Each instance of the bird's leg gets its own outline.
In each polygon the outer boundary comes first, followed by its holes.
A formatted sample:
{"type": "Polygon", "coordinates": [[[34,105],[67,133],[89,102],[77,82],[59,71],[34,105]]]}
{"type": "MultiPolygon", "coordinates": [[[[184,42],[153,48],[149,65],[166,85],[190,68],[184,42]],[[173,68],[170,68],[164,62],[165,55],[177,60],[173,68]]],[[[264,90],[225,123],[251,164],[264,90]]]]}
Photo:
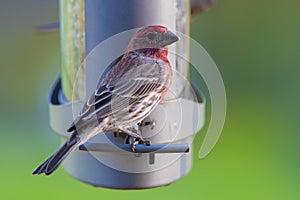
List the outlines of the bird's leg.
{"type": "Polygon", "coordinates": [[[147,141],[143,139],[141,132],[138,128],[138,126],[131,126],[133,127],[123,128],[119,128],[123,131],[128,134],[128,137],[126,137],[125,142],[130,143],[131,136],[132,137],[136,139],[132,142],[131,143],[131,149],[134,153],[135,151],[135,146],[138,144],[144,144],[148,146],[152,145],[151,144],[150,141],[147,141]]]}
{"type": "Polygon", "coordinates": [[[133,143],[131,143],[131,149],[134,153],[135,152],[135,148],[137,144],[143,144],[147,146],[150,146],[151,144],[151,142],[143,139],[144,138],[137,137],[133,143]]]}

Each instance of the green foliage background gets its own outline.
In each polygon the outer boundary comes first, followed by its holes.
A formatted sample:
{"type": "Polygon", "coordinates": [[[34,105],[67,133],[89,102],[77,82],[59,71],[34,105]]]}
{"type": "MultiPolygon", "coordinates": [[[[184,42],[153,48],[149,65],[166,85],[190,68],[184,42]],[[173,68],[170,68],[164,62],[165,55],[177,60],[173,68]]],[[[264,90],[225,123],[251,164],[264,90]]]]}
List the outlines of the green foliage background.
{"type": "MultiPolygon", "coordinates": [[[[181,180],[169,186],[146,190],[134,191],[122,191],[93,187],[77,181],[60,169],[52,177],[32,176],[31,172],[40,162],[58,147],[59,139],[50,129],[48,123],[47,96],[50,88],[60,71],[59,33],[37,34],[33,32],[33,26],[58,20],[57,2],[49,3],[45,1],[30,0],[26,1],[10,1],[0,0],[0,89],[1,93],[0,104],[0,159],[0,199],[76,199],[166,199],[264,199],[300,199],[300,151],[299,147],[300,101],[299,79],[300,69],[300,16],[299,12],[300,2],[295,0],[278,1],[236,0],[218,1],[211,10],[201,15],[192,22],[191,36],[201,43],[214,59],[222,74],[228,95],[228,113],[223,133],[217,145],[209,156],[202,160],[198,160],[195,153],[194,165],[190,174],[181,180]]],[[[203,132],[196,137],[195,146],[198,151],[203,138],[203,132]]]]}

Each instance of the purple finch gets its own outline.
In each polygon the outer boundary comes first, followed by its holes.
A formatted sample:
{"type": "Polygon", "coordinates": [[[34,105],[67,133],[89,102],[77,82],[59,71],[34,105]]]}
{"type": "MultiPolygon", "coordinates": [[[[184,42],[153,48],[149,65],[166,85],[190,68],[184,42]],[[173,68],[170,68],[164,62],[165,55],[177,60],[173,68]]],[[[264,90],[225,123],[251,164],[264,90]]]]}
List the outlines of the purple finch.
{"type": "Polygon", "coordinates": [[[140,131],[135,128],[137,124],[149,115],[158,104],[167,91],[170,85],[172,77],[172,68],[167,58],[168,52],[167,46],[177,41],[179,38],[165,27],[161,26],[148,26],[141,29],[134,34],[123,57],[111,68],[104,78],[99,81],[99,85],[92,95],[86,102],[82,110],[68,130],[68,132],[72,132],[70,138],[64,143],[62,147],[40,166],[36,168],[33,174],[40,174],[44,173],[48,175],[55,171],[67,156],[74,150],[97,134],[105,132],[124,132],[130,136],[137,138],[141,141],[143,141],[140,131]]]}

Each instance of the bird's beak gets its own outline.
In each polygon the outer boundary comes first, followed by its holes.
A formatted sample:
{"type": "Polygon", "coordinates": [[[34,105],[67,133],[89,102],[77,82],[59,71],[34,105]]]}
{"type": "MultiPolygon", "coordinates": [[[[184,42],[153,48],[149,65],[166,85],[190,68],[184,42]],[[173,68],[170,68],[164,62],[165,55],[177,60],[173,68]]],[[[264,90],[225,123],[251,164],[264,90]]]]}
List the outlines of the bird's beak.
{"type": "Polygon", "coordinates": [[[175,34],[170,31],[166,31],[166,32],[162,34],[162,38],[160,43],[161,47],[164,47],[169,45],[173,43],[178,41],[179,39],[179,37],[175,35],[175,34]]]}

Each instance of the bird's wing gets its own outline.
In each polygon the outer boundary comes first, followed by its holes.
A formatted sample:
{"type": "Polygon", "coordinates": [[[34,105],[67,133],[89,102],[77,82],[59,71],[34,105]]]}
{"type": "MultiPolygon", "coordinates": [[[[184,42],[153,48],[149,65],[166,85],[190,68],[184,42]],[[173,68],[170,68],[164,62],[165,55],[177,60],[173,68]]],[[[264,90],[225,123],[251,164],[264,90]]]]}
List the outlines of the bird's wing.
{"type": "Polygon", "coordinates": [[[136,110],[140,109],[139,105],[146,101],[148,101],[142,105],[145,113],[140,112],[140,117],[150,113],[158,102],[160,98],[161,92],[165,90],[168,86],[168,72],[166,71],[168,67],[166,63],[162,65],[155,62],[144,64],[135,67],[123,74],[118,81],[110,85],[103,85],[98,88],[86,102],[82,110],[77,118],[68,130],[70,132],[75,130],[75,127],[84,127],[93,118],[98,120],[99,122],[108,116],[112,116],[115,121],[124,121],[128,120],[133,121],[136,117],[136,110]],[[130,113],[134,113],[131,117],[130,113]]]}

